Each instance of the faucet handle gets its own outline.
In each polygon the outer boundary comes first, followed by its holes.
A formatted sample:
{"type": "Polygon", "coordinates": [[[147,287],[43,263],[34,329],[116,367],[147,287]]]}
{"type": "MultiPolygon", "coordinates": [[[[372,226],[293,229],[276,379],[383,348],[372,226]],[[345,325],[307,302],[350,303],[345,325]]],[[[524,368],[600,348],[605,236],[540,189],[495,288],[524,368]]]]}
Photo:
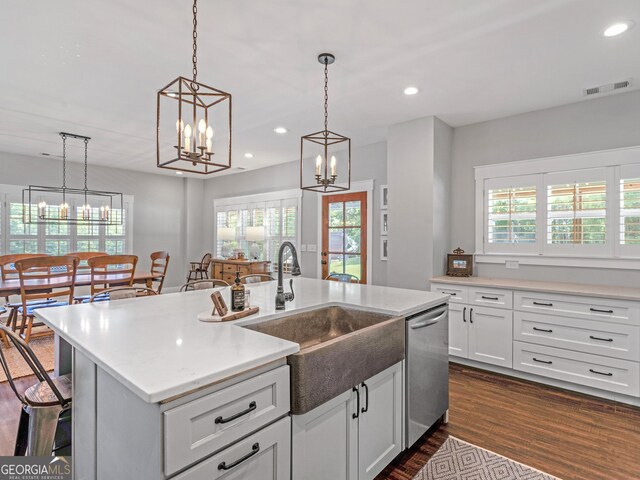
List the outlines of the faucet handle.
{"type": "Polygon", "coordinates": [[[295,296],[293,286],[293,279],[290,279],[290,287],[291,293],[289,294],[290,296],[289,301],[290,301],[294,300],[295,296]]]}

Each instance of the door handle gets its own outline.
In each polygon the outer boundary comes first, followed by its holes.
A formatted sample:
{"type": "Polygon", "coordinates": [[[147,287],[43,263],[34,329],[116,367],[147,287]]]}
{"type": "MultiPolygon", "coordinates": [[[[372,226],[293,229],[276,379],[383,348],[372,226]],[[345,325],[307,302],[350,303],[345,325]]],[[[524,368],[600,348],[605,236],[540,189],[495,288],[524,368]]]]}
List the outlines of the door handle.
{"type": "Polygon", "coordinates": [[[463,322],[467,323],[466,322],[466,313],[467,307],[464,307],[463,310],[463,322]]]}
{"type": "Polygon", "coordinates": [[[441,314],[441,315],[434,319],[421,322],[415,324],[410,327],[412,329],[417,329],[422,328],[433,325],[437,323],[445,316],[446,316],[447,312],[445,312],[441,314]]]}
{"type": "Polygon", "coordinates": [[[260,451],[260,446],[257,442],[252,445],[252,451],[242,457],[236,461],[228,465],[223,460],[218,466],[218,470],[229,470],[237,466],[250,458],[255,455],[260,451]]]}
{"type": "Polygon", "coordinates": [[[473,323],[472,315],[473,313],[473,308],[471,308],[470,311],[470,315],[469,322],[472,323],[473,323]]]}
{"type": "Polygon", "coordinates": [[[322,265],[326,265],[327,263],[327,261],[326,260],[322,260],[321,263],[322,265]]]}
{"type": "Polygon", "coordinates": [[[352,414],[352,418],[355,419],[359,417],[360,409],[360,397],[359,390],[358,388],[354,386],[352,390],[352,391],[356,392],[357,400],[356,408],[356,412],[352,414]]]}
{"type": "Polygon", "coordinates": [[[361,410],[361,413],[365,413],[368,411],[369,405],[369,389],[365,382],[362,383],[362,384],[365,390],[366,397],[365,408],[364,406],[361,410]]]}

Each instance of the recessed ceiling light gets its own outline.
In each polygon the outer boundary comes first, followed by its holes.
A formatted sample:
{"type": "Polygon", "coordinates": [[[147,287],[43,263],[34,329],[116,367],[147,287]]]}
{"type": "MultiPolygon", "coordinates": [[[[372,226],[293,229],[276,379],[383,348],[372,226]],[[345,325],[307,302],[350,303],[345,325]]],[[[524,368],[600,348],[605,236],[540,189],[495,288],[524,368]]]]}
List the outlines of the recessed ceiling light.
{"type": "Polygon", "coordinates": [[[621,34],[625,32],[632,26],[632,22],[620,22],[613,24],[606,29],[603,33],[605,37],[613,37],[621,34]]]}
{"type": "Polygon", "coordinates": [[[247,158],[252,158],[255,156],[252,153],[248,152],[244,154],[244,157],[247,158]]]}
{"type": "Polygon", "coordinates": [[[284,127],[281,126],[274,128],[274,132],[278,134],[283,134],[287,133],[288,130],[284,127]]]}
{"type": "Polygon", "coordinates": [[[181,171],[176,171],[176,173],[175,171],[176,175],[183,175],[183,172],[181,171]]]}
{"type": "Polygon", "coordinates": [[[410,86],[404,89],[404,94],[408,96],[414,95],[418,93],[419,91],[418,87],[410,86]]]}

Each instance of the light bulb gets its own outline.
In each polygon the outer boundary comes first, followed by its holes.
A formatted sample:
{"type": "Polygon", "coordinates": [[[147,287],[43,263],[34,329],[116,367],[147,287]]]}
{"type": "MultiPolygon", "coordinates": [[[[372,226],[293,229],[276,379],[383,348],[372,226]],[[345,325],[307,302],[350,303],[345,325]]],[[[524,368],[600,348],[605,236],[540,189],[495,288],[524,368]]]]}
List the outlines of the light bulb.
{"type": "Polygon", "coordinates": [[[319,176],[321,175],[321,171],[322,159],[321,155],[318,155],[316,159],[316,175],[319,176]]]}
{"type": "Polygon", "coordinates": [[[213,128],[210,126],[209,125],[206,129],[206,138],[209,139],[213,138],[214,132],[213,128]]]}
{"type": "Polygon", "coordinates": [[[176,130],[179,134],[180,133],[183,131],[184,127],[184,122],[180,119],[179,118],[176,122],[176,130]]]}
{"type": "Polygon", "coordinates": [[[207,127],[206,123],[204,119],[200,119],[199,123],[198,124],[198,129],[200,133],[205,133],[207,127]]]}
{"type": "Polygon", "coordinates": [[[333,176],[337,176],[337,161],[335,156],[332,156],[331,159],[331,175],[333,176]]]}
{"type": "Polygon", "coordinates": [[[189,123],[184,128],[184,133],[185,137],[190,138],[191,138],[192,134],[192,129],[189,123]]]}

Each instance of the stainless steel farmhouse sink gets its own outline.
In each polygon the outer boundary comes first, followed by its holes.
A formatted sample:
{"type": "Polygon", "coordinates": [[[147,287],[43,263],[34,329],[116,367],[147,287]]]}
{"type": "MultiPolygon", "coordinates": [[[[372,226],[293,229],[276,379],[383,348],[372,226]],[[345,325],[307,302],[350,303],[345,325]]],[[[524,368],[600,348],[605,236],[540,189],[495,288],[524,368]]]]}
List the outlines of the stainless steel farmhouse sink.
{"type": "Polygon", "coordinates": [[[405,354],[405,318],[340,307],[324,307],[318,309],[260,323],[244,326],[246,328],[298,343],[301,351],[286,358],[291,370],[291,410],[294,415],[305,413],[402,360],[405,354]]]}

